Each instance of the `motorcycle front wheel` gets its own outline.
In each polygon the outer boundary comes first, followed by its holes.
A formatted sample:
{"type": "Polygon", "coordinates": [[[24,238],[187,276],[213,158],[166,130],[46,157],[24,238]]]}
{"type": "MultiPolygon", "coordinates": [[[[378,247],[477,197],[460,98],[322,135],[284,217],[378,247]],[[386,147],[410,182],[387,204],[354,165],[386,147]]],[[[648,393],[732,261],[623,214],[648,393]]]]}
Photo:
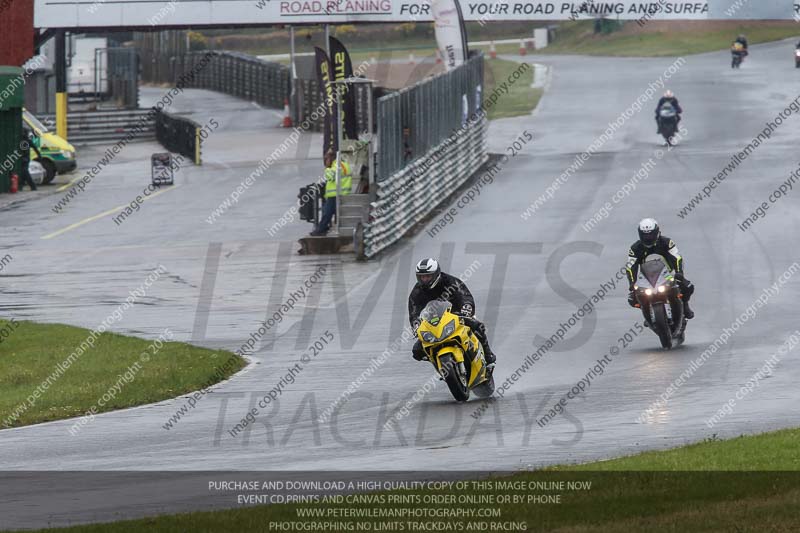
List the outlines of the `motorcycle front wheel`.
{"type": "Polygon", "coordinates": [[[448,357],[442,361],[442,368],[444,375],[444,379],[447,384],[450,391],[455,400],[461,402],[466,402],[469,398],[469,389],[466,382],[466,378],[462,377],[458,369],[458,365],[452,357],[448,357]]]}
{"type": "Polygon", "coordinates": [[[663,304],[660,304],[653,307],[654,318],[653,323],[654,329],[658,336],[663,349],[672,349],[672,337],[667,317],[665,308],[663,304]]]}

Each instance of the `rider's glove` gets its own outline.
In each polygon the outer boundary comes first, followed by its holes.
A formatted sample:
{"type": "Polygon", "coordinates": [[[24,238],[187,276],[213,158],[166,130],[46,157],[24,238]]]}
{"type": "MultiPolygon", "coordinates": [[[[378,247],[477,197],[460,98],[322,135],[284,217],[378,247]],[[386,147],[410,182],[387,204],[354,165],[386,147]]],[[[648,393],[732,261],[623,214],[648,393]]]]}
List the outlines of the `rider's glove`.
{"type": "Polygon", "coordinates": [[[631,307],[635,307],[636,303],[636,300],[635,291],[632,289],[629,290],[628,299],[628,303],[631,307]]]}

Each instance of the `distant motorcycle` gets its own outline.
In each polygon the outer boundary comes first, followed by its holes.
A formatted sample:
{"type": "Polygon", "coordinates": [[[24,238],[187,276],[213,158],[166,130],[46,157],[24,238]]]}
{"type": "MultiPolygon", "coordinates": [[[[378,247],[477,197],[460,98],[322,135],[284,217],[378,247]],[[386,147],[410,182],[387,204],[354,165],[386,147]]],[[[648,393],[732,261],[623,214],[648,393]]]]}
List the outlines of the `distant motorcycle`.
{"type": "Polygon", "coordinates": [[[800,48],[799,48],[795,50],[795,64],[796,68],[800,68],[800,48]]]}
{"type": "Polygon", "coordinates": [[[678,113],[674,106],[668,102],[665,102],[658,111],[658,120],[659,130],[668,145],[672,147],[672,140],[678,129],[678,113]]]}
{"type": "Polygon", "coordinates": [[[733,69],[740,68],[745,56],[749,55],[747,51],[741,43],[735,42],[731,49],[732,58],[732,62],[731,66],[733,69]]]}
{"type": "Polygon", "coordinates": [[[684,315],[684,309],[680,287],[663,258],[659,255],[651,255],[645,260],[640,269],[639,278],[634,288],[637,303],[634,305],[641,309],[646,319],[646,325],[658,335],[662,348],[669,349],[684,342],[687,320],[684,315]]]}

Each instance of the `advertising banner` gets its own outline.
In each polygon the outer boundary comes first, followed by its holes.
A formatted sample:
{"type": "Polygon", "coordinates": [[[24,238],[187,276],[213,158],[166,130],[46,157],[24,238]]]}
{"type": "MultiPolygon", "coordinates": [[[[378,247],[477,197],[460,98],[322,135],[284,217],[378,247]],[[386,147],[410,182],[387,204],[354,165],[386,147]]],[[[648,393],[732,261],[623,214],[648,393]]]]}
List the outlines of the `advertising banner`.
{"type": "MultiPolygon", "coordinates": [[[[290,24],[315,23],[348,24],[359,22],[433,22],[430,0],[183,0],[179,1],[105,0],[35,0],[34,25],[39,28],[200,26],[205,25],[290,24]]],[[[648,1],[634,0],[609,1],[593,0],[554,1],[534,0],[510,0],[482,1],[466,0],[461,6],[465,21],[522,20],[572,20],[602,16],[623,20],[668,20],[687,20],[752,18],[757,19],[792,19],[800,6],[800,0],[652,0],[648,1]],[[738,10],[739,4],[748,4],[738,10]]]]}

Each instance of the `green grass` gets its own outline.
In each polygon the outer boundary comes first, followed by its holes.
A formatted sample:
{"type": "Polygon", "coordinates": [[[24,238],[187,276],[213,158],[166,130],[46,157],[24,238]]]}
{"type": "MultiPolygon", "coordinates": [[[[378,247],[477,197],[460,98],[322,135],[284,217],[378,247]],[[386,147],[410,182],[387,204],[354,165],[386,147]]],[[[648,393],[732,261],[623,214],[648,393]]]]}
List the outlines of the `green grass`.
{"type": "Polygon", "coordinates": [[[509,89],[507,94],[501,94],[496,104],[489,109],[488,118],[493,119],[505,118],[526,115],[530,114],[538,104],[543,94],[543,88],[530,88],[533,82],[535,67],[523,71],[520,77],[511,83],[508,78],[521,66],[519,62],[500,59],[487,59],[485,63],[484,80],[486,86],[484,90],[484,100],[488,97],[497,86],[501,86],[505,82],[509,89]]]}
{"type": "Polygon", "coordinates": [[[700,443],[665,451],[647,452],[637,455],[606,461],[558,468],[564,471],[672,471],[800,471],[800,429],[790,429],[752,436],[744,436],[728,440],[709,439],[700,443]]]}
{"type": "MultiPolygon", "coordinates": [[[[634,21],[626,23],[623,30],[607,34],[594,35],[591,21],[565,22],[559,26],[556,40],[549,46],[536,52],[546,54],[579,54],[609,56],[662,57],[671,56],[679,56],[728,49],[736,36],[741,33],[747,35],[750,45],[780,40],[800,35],[800,29],[793,21],[779,22],[743,22],[739,24],[713,24],[707,29],[694,30],[691,24],[682,24],[673,23],[669,26],[659,25],[658,29],[647,27],[656,23],[650,22],[640,29],[634,21]]],[[[506,45],[502,53],[518,53],[518,45],[506,45]]]]}
{"type": "Polygon", "coordinates": [[[245,366],[243,359],[227,351],[206,349],[177,342],[164,342],[160,350],[152,341],[110,333],[101,333],[95,340],[94,347],[84,344],[86,348],[61,376],[54,380],[31,406],[26,399],[89,337],[89,330],[60,324],[41,324],[24,321],[15,321],[16,326],[0,319],[0,330],[12,330],[0,345],[0,426],[22,403],[28,408],[9,426],[13,427],[83,415],[95,405],[97,413],[160,401],[202,388],[220,368],[227,368],[220,381],[245,366]],[[129,379],[121,385],[114,398],[101,406],[99,401],[127,372],[129,379]],[[139,357],[144,353],[150,356],[146,362],[139,357]],[[231,357],[236,358],[225,366],[231,357]]]}
{"type": "MultiPolygon", "coordinates": [[[[521,75],[513,84],[508,84],[509,92],[503,94],[494,106],[489,109],[488,119],[506,118],[530,114],[538,104],[543,94],[543,89],[530,87],[533,82],[535,69],[532,67],[525,71],[521,75]]],[[[500,59],[490,59],[487,54],[485,65],[484,82],[485,80],[484,98],[490,94],[498,84],[502,85],[521,64],[515,61],[500,59]]],[[[351,59],[355,66],[362,61],[369,61],[372,56],[384,60],[395,58],[408,58],[410,53],[414,53],[418,61],[434,54],[434,49],[415,49],[393,50],[390,55],[381,56],[373,53],[352,52],[351,59]]],[[[288,59],[278,61],[288,65],[288,59]]]]}
{"type": "MultiPolygon", "coordinates": [[[[474,488],[451,492],[458,496],[468,494],[562,494],[559,504],[526,504],[503,503],[481,506],[500,508],[502,521],[527,522],[529,531],[585,532],[678,531],[738,531],[742,532],[797,531],[800,526],[800,474],[800,430],[793,429],[723,441],[712,440],[672,450],[649,452],[634,456],[580,465],[562,466],[491,479],[495,481],[564,481],[591,482],[591,488],[584,490],[539,491],[521,490],[515,491],[474,488]]],[[[106,524],[74,527],[58,530],[73,533],[179,532],[266,531],[269,521],[298,521],[297,509],[314,504],[262,506],[212,512],[201,512],[106,524]]],[[[387,507],[379,504],[325,504],[320,507],[371,508],[387,507]]],[[[425,489],[414,494],[445,494],[425,489]]],[[[364,519],[335,518],[339,521],[364,519]]],[[[397,491],[380,494],[401,494],[397,491]]]]}

